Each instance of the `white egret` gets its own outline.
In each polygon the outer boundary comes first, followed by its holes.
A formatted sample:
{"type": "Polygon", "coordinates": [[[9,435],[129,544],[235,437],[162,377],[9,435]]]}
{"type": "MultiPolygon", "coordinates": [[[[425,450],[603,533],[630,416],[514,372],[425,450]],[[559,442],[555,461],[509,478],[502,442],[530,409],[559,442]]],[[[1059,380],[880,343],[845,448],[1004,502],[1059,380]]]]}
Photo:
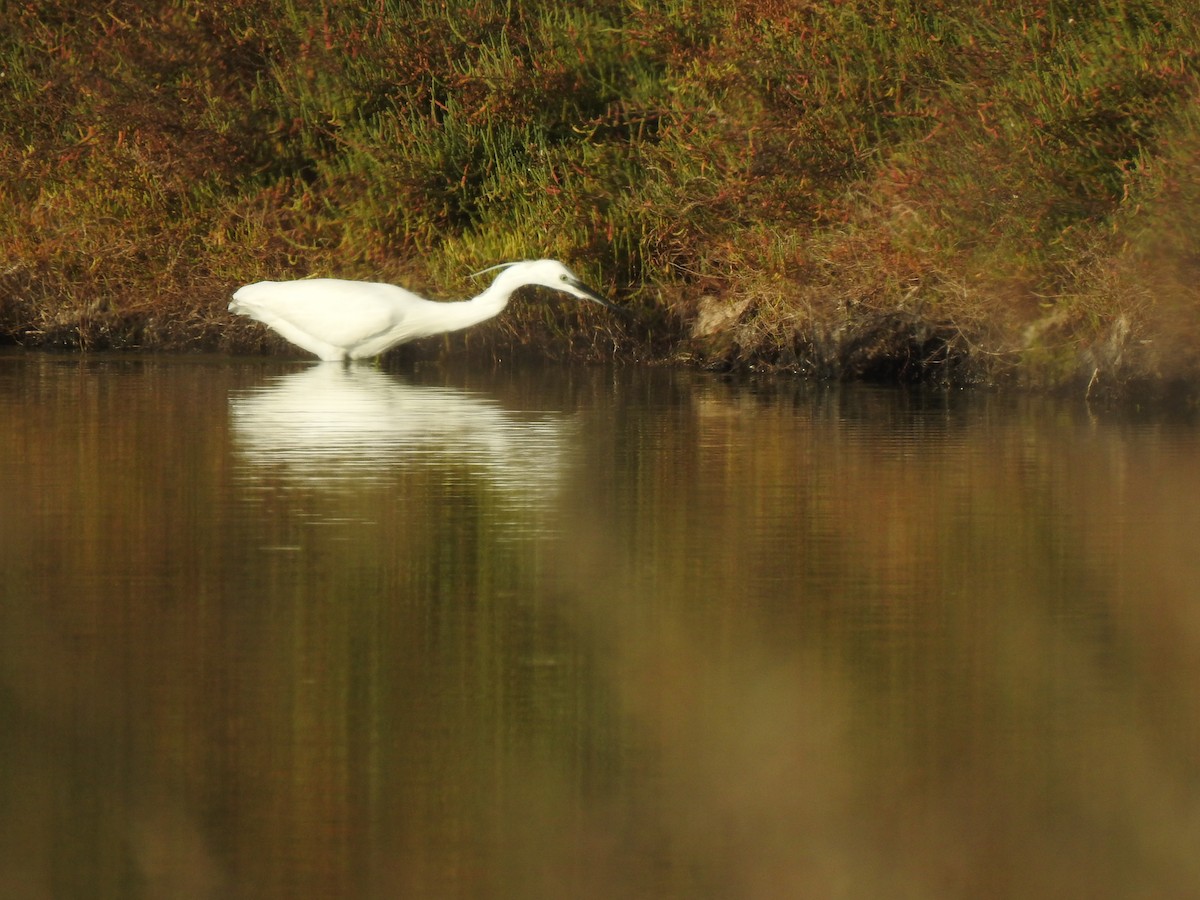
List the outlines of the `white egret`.
{"type": "Polygon", "coordinates": [[[372,358],[400,343],[466,328],[495,316],[503,310],[514,292],[525,285],[543,286],[616,309],[558,261],[546,259],[502,264],[483,271],[502,270],[489,287],[472,300],[453,302],[433,302],[392,284],[320,278],[277,282],[265,281],[243,286],[234,295],[228,309],[263,323],[291,342],[325,360],[334,361],[372,358]]]}

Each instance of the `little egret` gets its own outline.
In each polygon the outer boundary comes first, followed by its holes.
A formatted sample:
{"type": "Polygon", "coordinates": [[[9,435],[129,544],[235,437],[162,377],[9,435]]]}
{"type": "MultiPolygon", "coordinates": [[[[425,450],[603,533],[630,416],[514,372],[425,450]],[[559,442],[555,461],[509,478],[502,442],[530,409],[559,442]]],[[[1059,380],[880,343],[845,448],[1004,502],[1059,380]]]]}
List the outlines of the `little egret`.
{"type": "Polygon", "coordinates": [[[502,270],[489,287],[472,300],[453,302],[433,302],[392,284],[320,278],[278,282],[264,281],[244,286],[235,292],[229,310],[265,324],[292,343],[328,362],[372,358],[396,345],[416,339],[467,328],[497,315],[504,309],[513,293],[522,286],[539,285],[618,309],[588,287],[559,261],[545,259],[502,264],[483,271],[502,270]]]}

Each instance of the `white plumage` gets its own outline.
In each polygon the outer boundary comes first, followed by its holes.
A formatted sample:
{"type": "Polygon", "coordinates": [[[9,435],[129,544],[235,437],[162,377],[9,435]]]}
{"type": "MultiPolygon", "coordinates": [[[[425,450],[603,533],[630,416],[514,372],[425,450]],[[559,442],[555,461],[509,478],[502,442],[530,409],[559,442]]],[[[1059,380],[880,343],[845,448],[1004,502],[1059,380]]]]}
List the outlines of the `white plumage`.
{"type": "Polygon", "coordinates": [[[494,267],[503,269],[486,290],[472,300],[436,303],[398,286],[382,283],[319,278],[279,282],[265,281],[244,286],[234,293],[229,309],[267,325],[290,342],[326,360],[366,359],[379,355],[391,347],[420,338],[462,329],[486,320],[502,312],[515,290],[527,285],[540,285],[615,308],[583,283],[561,263],[554,260],[537,260],[512,263],[494,267]]]}

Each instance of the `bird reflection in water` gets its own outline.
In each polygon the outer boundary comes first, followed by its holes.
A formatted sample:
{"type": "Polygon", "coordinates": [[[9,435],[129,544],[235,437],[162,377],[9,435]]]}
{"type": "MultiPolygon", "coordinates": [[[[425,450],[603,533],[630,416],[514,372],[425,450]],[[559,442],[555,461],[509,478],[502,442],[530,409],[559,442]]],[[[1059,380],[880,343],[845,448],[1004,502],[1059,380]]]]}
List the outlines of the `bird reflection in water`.
{"type": "Polygon", "coordinates": [[[398,469],[441,468],[446,476],[473,478],[505,493],[520,507],[536,505],[556,491],[568,461],[571,423],[561,415],[541,413],[514,413],[487,396],[446,387],[412,385],[368,365],[318,365],[280,377],[230,398],[230,421],[236,451],[251,479],[268,475],[298,485],[346,486],[348,482],[358,485],[390,479],[398,469]]]}

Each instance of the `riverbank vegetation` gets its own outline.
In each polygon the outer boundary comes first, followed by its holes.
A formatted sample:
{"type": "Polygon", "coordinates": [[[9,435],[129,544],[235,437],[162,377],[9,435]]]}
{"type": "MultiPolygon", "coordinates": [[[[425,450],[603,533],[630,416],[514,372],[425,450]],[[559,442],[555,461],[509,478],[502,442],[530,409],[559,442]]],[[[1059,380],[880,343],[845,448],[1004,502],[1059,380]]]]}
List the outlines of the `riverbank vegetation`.
{"type": "Polygon", "coordinates": [[[0,4],[0,337],[27,345],[251,349],[270,341],[259,327],[234,323],[225,308],[232,288],[257,278],[320,275],[395,280],[447,299],[477,292],[466,274],[504,259],[556,256],[635,313],[624,323],[549,301],[514,305],[497,323],[455,341],[552,345],[572,353],[684,359],[716,367],[769,367],[822,376],[1073,384],[1109,392],[1133,383],[1190,380],[1200,374],[1200,15],[1184,0],[1029,0],[1025,2],[836,0],[585,0],[372,0],[355,5],[299,0],[82,0],[0,4]]]}

